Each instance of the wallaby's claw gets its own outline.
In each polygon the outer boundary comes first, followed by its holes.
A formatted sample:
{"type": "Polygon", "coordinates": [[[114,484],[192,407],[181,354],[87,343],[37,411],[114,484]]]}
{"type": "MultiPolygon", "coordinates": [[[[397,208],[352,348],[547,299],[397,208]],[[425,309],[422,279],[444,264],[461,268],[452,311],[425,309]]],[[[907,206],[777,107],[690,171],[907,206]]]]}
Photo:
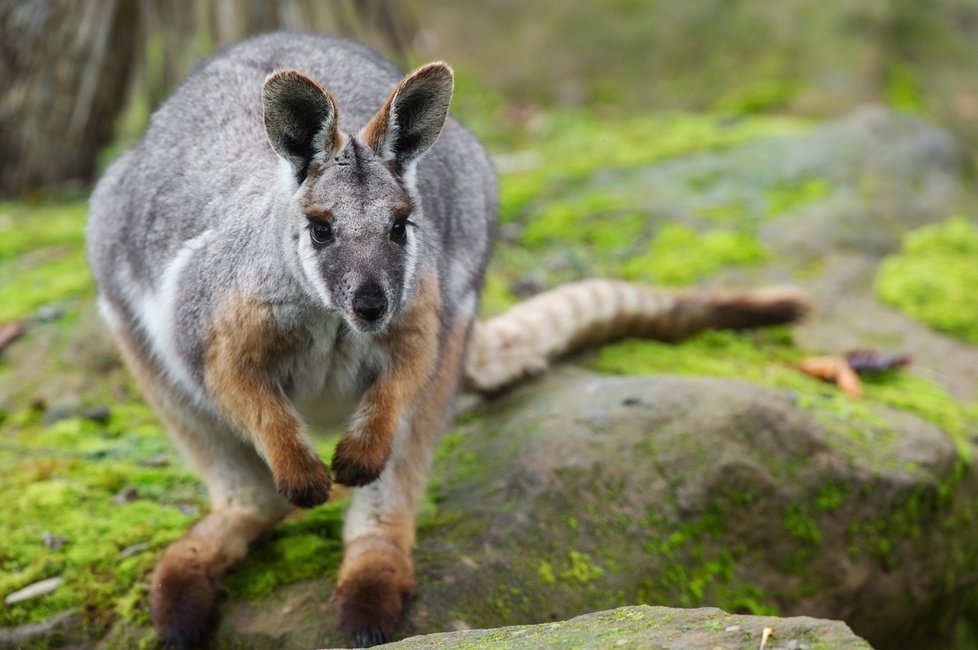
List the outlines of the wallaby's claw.
{"type": "Polygon", "coordinates": [[[326,502],[329,497],[332,481],[328,470],[320,459],[315,458],[315,463],[310,463],[306,470],[296,472],[290,476],[276,476],[276,488],[278,492],[294,505],[303,508],[312,508],[326,502]]]}
{"type": "Polygon", "coordinates": [[[390,453],[389,448],[382,453],[375,450],[364,449],[360,442],[352,438],[348,437],[343,439],[337,447],[331,463],[336,482],[346,486],[360,487],[371,483],[378,479],[383,471],[390,453]]]}

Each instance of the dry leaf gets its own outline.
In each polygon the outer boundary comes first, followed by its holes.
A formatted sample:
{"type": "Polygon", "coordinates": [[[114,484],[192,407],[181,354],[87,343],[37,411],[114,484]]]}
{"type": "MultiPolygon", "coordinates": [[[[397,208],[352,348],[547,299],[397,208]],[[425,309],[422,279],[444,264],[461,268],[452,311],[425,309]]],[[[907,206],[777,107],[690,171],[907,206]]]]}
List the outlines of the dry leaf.
{"type": "Polygon", "coordinates": [[[872,349],[856,349],[848,352],[845,357],[851,368],[858,373],[875,373],[906,366],[911,362],[911,358],[908,354],[886,355],[872,349]]]}
{"type": "Polygon", "coordinates": [[[810,357],[802,359],[799,363],[799,369],[804,373],[821,380],[834,383],[849,396],[858,400],[862,395],[861,384],[857,375],[845,358],[830,356],[828,357],[810,357]]]}
{"type": "Polygon", "coordinates": [[[25,332],[26,328],[25,324],[21,322],[15,322],[0,326],[0,351],[1,353],[4,349],[25,332]]]}

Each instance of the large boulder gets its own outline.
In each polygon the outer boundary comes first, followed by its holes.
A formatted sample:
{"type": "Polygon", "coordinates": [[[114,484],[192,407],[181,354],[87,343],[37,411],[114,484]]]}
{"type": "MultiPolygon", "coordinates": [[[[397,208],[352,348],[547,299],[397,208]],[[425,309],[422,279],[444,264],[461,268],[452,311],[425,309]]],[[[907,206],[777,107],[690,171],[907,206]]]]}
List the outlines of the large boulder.
{"type": "Polygon", "coordinates": [[[564,622],[483,630],[467,630],[413,637],[384,647],[393,649],[434,650],[444,648],[498,649],[511,648],[528,648],[562,650],[573,648],[605,649],[624,648],[655,648],[665,650],[713,650],[718,647],[733,650],[755,650],[760,647],[776,650],[784,648],[807,650],[818,647],[840,650],[868,650],[871,646],[852,633],[844,623],[802,617],[786,618],[731,615],[713,608],[689,609],[640,606],[586,614],[564,622]]]}
{"type": "MultiPolygon", "coordinates": [[[[972,612],[962,605],[975,595],[971,577],[978,566],[974,520],[978,507],[977,479],[948,435],[912,415],[879,409],[867,422],[843,413],[827,415],[799,407],[799,396],[735,380],[673,377],[611,377],[564,369],[467,413],[440,449],[434,492],[436,511],[425,515],[415,556],[422,587],[399,632],[406,636],[440,630],[484,628],[565,620],[591,611],[638,603],[691,607],[714,605],[731,612],[841,619],[879,648],[943,647],[949,619],[972,612]],[[835,426],[830,420],[847,420],[847,427],[835,426]]],[[[219,639],[233,647],[307,647],[311,644],[343,644],[332,625],[328,579],[298,583],[255,601],[229,600],[222,609],[219,639]]]]}

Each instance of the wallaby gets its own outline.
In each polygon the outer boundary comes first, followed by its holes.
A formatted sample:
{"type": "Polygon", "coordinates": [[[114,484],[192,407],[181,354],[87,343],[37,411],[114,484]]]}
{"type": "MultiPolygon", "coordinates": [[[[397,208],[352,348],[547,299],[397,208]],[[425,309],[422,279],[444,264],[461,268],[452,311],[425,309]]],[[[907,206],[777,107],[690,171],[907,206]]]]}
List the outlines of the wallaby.
{"type": "Polygon", "coordinates": [[[109,168],[92,195],[87,249],[99,289],[99,306],[134,377],[183,454],[206,482],[213,510],[166,550],[153,575],[150,600],[153,620],[167,642],[188,647],[203,640],[213,611],[219,579],[293,506],[311,508],[328,500],[332,480],[354,487],[344,527],[344,554],[334,595],[340,628],[360,646],[389,641],[415,584],[411,555],[416,519],[437,435],[445,426],[463,375],[476,389],[493,390],[545,368],[549,359],[582,345],[631,334],[676,339],[707,327],[746,327],[793,321],[804,312],[804,303],[795,293],[669,293],[609,280],[588,280],[544,294],[483,325],[474,325],[497,213],[496,179],[479,141],[446,115],[453,90],[453,70],[443,62],[428,63],[403,78],[397,68],[362,45],[318,35],[279,33],[252,38],[218,54],[199,67],[152,116],[144,136],[109,168]],[[349,417],[348,428],[332,459],[333,476],[315,452],[307,432],[336,417],[349,417]]]}

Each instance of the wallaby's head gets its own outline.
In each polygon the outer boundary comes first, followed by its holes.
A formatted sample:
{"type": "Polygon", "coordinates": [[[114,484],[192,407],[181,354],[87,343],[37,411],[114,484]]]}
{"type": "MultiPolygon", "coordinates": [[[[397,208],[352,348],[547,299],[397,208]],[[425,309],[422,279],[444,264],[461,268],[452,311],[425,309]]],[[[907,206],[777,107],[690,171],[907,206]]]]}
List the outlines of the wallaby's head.
{"type": "Polygon", "coordinates": [[[294,70],[275,72],[266,79],[262,95],[265,129],[270,143],[288,173],[291,195],[286,229],[308,287],[330,308],[339,311],[350,326],[361,332],[381,330],[405,305],[404,298],[416,283],[418,252],[425,225],[414,183],[414,170],[421,156],[435,143],[444,125],[453,88],[453,74],[447,63],[428,63],[404,78],[378,112],[358,134],[341,134],[338,129],[338,113],[333,97],[313,80],[294,70]]]}

